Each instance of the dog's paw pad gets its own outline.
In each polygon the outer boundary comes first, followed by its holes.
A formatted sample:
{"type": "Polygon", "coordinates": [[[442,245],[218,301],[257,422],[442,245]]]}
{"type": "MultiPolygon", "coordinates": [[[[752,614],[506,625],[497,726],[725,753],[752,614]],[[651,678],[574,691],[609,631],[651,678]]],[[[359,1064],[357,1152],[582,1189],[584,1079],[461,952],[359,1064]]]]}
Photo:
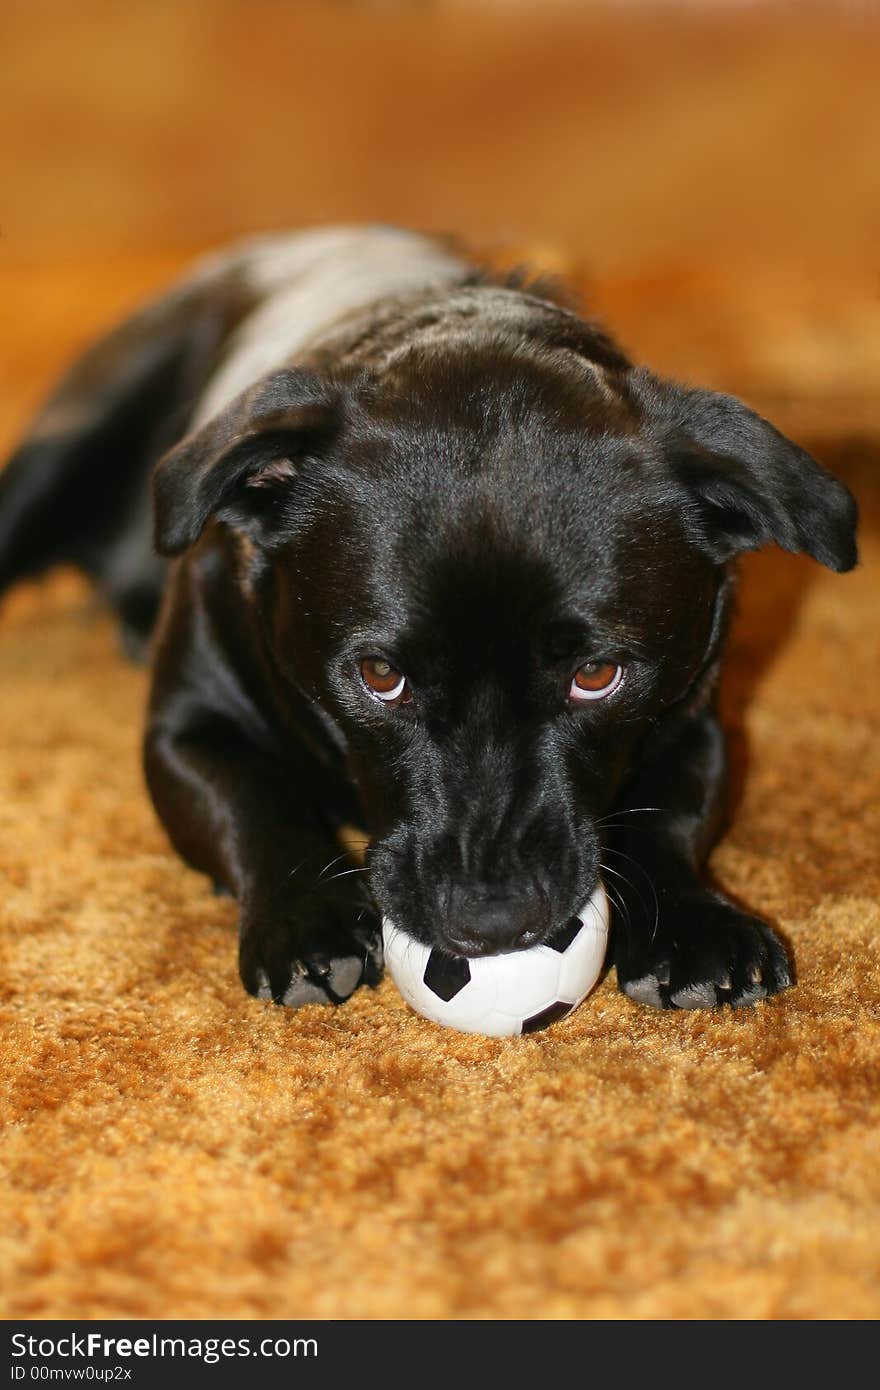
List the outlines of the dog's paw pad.
{"type": "Polygon", "coordinates": [[[670,997],[672,1004],[677,1008],[685,1010],[715,1008],[717,1001],[717,997],[715,985],[707,980],[686,985],[673,991],[670,997]]]}
{"type": "Polygon", "coordinates": [[[354,991],[361,981],[364,973],[364,962],[359,957],[338,957],[331,961],[329,970],[326,977],[328,983],[334,994],[341,998],[346,998],[354,991]]]}
{"type": "Polygon", "coordinates": [[[648,974],[637,979],[624,982],[622,986],[623,992],[635,1002],[659,1008],[666,1007],[660,989],[660,981],[657,975],[648,974]]]}

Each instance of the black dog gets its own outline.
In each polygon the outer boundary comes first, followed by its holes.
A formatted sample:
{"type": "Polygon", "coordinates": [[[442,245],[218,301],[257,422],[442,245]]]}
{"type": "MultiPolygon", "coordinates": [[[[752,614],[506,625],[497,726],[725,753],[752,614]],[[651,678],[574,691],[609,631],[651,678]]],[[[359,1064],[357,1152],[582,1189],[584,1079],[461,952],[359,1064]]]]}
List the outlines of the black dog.
{"type": "Polygon", "coordinates": [[[719,829],[726,757],[713,701],[736,554],[772,541],[842,572],[855,564],[855,504],[845,488],[764,420],[728,396],[678,387],[633,366],[609,338],[543,289],[476,270],[442,242],[388,229],[337,229],[259,240],[211,261],[92,350],[69,374],[0,480],[0,587],[59,561],[79,563],[110,595],[132,648],[147,642],[160,607],[145,750],[146,777],[159,814],[180,855],[239,898],[241,978],[252,993],[290,1005],[343,998],[381,973],[380,913],[432,944],[469,955],[528,946],[547,938],[587,900],[601,872],[617,909],[613,950],[620,988],[641,1003],[688,1008],[751,1003],[792,983],[788,956],[772,930],[704,885],[699,872],[719,829]],[[369,834],[368,877],[345,866],[337,834],[354,823],[369,834]],[[149,538],[151,473],[156,551],[149,538]]]}

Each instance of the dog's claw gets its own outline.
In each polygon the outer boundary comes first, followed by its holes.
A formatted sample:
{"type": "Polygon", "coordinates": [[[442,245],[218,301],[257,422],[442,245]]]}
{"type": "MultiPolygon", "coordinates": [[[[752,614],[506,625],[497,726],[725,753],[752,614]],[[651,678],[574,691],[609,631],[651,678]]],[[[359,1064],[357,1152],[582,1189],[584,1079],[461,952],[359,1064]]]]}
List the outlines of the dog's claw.
{"type": "Polygon", "coordinates": [[[267,972],[261,968],[257,971],[255,994],[257,998],[290,1008],[297,1008],[312,1003],[340,1003],[350,996],[361,981],[363,966],[361,961],[354,957],[345,957],[327,963],[322,971],[310,972],[304,962],[297,960],[293,965],[287,985],[273,990],[267,972]]]}
{"type": "Polygon", "coordinates": [[[746,1007],[752,1005],[760,999],[766,997],[768,992],[765,986],[762,984],[753,986],[743,990],[734,998],[730,1002],[735,1007],[746,1007]]]}

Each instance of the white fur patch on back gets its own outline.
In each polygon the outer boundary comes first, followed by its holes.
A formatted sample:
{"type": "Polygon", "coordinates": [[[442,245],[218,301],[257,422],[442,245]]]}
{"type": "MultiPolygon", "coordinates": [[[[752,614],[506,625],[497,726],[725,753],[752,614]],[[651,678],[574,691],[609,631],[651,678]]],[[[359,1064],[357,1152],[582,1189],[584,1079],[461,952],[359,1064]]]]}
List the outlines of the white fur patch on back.
{"type": "Polygon", "coordinates": [[[414,233],[385,227],[337,227],[288,235],[256,237],[200,262],[193,278],[197,282],[237,268],[265,299],[244,321],[231,339],[227,357],[209,383],[192,423],[198,428],[262,376],[316,343],[342,316],[381,299],[452,282],[468,269],[467,263],[434,239],[414,233]]]}

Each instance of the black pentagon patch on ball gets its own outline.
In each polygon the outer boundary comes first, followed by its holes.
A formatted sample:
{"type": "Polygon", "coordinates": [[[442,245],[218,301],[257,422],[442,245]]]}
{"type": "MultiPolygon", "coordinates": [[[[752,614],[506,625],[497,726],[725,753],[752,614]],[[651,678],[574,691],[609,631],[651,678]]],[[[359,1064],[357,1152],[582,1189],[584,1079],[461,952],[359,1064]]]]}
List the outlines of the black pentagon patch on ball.
{"type": "Polygon", "coordinates": [[[565,1017],[573,1008],[573,1004],[562,1002],[555,1002],[537,1014],[524,1021],[521,1033],[526,1034],[536,1032],[565,1017]]]}
{"type": "Polygon", "coordinates": [[[575,915],[552,937],[545,944],[558,953],[564,953],[581,930],[583,926],[582,920],[575,915]]]}
{"type": "Polygon", "coordinates": [[[436,948],[430,954],[422,980],[435,995],[447,1002],[456,996],[471,979],[469,962],[466,958],[455,956],[436,948]]]}

